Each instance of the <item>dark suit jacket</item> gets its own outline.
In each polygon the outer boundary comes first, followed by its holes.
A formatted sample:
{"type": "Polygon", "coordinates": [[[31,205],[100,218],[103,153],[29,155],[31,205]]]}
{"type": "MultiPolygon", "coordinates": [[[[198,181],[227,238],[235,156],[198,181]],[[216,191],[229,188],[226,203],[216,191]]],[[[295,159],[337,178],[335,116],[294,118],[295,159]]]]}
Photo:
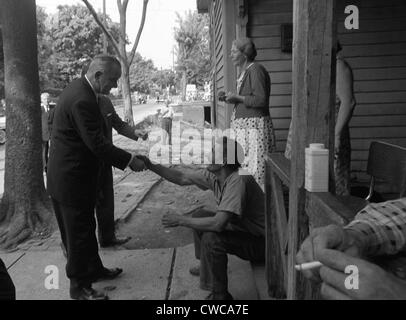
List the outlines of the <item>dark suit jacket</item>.
{"type": "Polygon", "coordinates": [[[235,105],[236,111],[236,118],[247,118],[268,116],[270,115],[269,108],[269,102],[271,86],[271,82],[270,77],[266,69],[260,63],[254,63],[246,72],[242,80],[242,84],[238,93],[240,95],[245,96],[245,104],[241,103],[235,105]]]}
{"type": "Polygon", "coordinates": [[[110,99],[106,95],[98,95],[99,99],[99,106],[102,114],[105,120],[107,128],[107,136],[110,142],[112,142],[112,129],[114,128],[119,134],[127,137],[134,140],[139,139],[135,132],[135,129],[126,122],[122,120],[116,112],[114,107],[110,99]]]}
{"type": "Polygon", "coordinates": [[[106,137],[106,126],[94,93],[84,77],[73,81],[62,93],[55,109],[48,166],[47,186],[50,196],[62,204],[74,206],[83,206],[87,205],[94,206],[96,197],[100,165],[102,161],[120,169],[125,169],[131,158],[131,154],[114,146],[106,137]]]}

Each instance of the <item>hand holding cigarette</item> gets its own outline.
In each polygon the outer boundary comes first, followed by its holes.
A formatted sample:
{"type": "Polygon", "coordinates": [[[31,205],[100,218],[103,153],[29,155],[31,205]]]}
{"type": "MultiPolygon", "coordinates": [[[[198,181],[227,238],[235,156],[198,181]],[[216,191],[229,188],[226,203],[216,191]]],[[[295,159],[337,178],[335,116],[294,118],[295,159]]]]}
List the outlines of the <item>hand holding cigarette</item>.
{"type": "Polygon", "coordinates": [[[326,249],[332,249],[346,253],[353,256],[356,256],[358,251],[354,241],[352,241],[351,235],[342,227],[335,225],[330,225],[324,227],[313,229],[309,235],[302,244],[300,249],[296,256],[296,261],[297,263],[296,270],[301,271],[305,277],[316,282],[320,282],[321,280],[319,272],[321,265],[316,262],[320,261],[323,254],[326,249]]]}
{"type": "Polygon", "coordinates": [[[304,263],[295,265],[295,269],[298,271],[302,271],[314,269],[322,266],[322,263],[318,261],[314,261],[312,262],[304,263]]]}

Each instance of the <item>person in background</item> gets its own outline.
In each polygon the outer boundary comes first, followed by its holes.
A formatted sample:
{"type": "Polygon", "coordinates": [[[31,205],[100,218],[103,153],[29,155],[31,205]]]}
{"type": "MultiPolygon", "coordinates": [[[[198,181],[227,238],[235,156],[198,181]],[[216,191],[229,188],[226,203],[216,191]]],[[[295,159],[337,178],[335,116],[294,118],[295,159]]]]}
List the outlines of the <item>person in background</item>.
{"type": "Polygon", "coordinates": [[[344,227],[333,225],[315,229],[303,243],[296,257],[296,261],[300,264],[313,261],[320,261],[323,265],[317,269],[302,271],[305,277],[317,282],[321,282],[321,294],[326,299],[337,299],[341,300],[354,299],[368,300],[373,299],[406,299],[406,197],[381,203],[371,203],[358,213],[352,222],[344,227]],[[349,273],[346,272],[346,267],[351,265],[357,267],[359,280],[358,289],[349,290],[345,285],[349,273]]]}
{"type": "Polygon", "coordinates": [[[353,80],[353,73],[351,67],[345,60],[342,54],[342,48],[339,42],[337,44],[336,71],[336,102],[335,117],[336,121],[335,128],[335,160],[334,164],[336,191],[336,194],[345,196],[350,195],[351,163],[351,149],[349,123],[351,120],[356,103],[354,95],[353,80]]]}
{"type": "MultiPolygon", "coordinates": [[[[342,48],[339,42],[337,44],[336,69],[336,101],[335,116],[336,122],[335,126],[334,163],[335,187],[336,194],[342,196],[346,196],[350,195],[351,187],[350,183],[351,173],[351,149],[349,123],[351,119],[356,104],[353,87],[353,74],[350,66],[343,57],[342,52],[342,48]]],[[[289,131],[285,153],[285,157],[289,159],[291,158],[291,139],[292,130],[291,125],[289,131]]]]}
{"type": "Polygon", "coordinates": [[[240,145],[233,140],[225,137],[218,138],[213,149],[213,163],[205,169],[198,169],[187,171],[168,168],[158,164],[152,164],[148,158],[141,156],[147,168],[169,181],[182,186],[195,185],[203,190],[212,190],[217,204],[216,212],[201,209],[189,216],[170,213],[164,215],[162,222],[165,227],[171,227],[184,226],[192,229],[194,233],[195,250],[196,258],[200,260],[200,266],[191,268],[190,273],[200,277],[200,289],[211,291],[210,295],[205,299],[212,300],[232,300],[233,298],[228,290],[227,259],[227,254],[236,255],[242,259],[257,262],[263,262],[265,258],[265,208],[264,193],[252,175],[239,175],[239,169],[240,165],[238,160],[242,157],[243,151],[240,145]]]}
{"type": "Polygon", "coordinates": [[[275,139],[272,121],[270,116],[269,105],[271,82],[268,71],[260,64],[254,61],[257,54],[255,45],[251,39],[247,38],[242,38],[234,41],[231,50],[231,58],[233,62],[240,70],[240,74],[237,81],[237,93],[219,93],[219,99],[234,105],[234,107],[231,118],[231,128],[236,134],[236,140],[244,149],[245,161],[241,166],[252,175],[264,191],[265,161],[265,157],[270,155],[275,147],[275,139]]]}
{"type": "Polygon", "coordinates": [[[54,116],[56,104],[54,103],[49,103],[48,121],[48,126],[50,135],[50,139],[51,141],[52,132],[52,128],[54,116]]]}
{"type": "Polygon", "coordinates": [[[162,143],[165,145],[170,144],[168,145],[172,145],[172,124],[174,112],[172,107],[170,105],[170,100],[166,100],[165,102],[165,106],[162,108],[161,113],[162,120],[161,124],[162,132],[162,143]]]}
{"type": "Polygon", "coordinates": [[[49,148],[50,132],[48,123],[49,115],[49,93],[45,92],[41,94],[41,112],[42,134],[42,141],[43,169],[45,173],[47,172],[48,156],[49,148]]]}

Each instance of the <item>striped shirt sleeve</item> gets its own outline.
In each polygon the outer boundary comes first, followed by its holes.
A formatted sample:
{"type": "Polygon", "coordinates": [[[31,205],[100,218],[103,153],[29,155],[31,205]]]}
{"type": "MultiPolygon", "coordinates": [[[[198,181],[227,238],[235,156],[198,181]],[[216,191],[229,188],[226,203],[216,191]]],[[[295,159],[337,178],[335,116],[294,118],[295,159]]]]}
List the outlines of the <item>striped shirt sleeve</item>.
{"type": "Polygon", "coordinates": [[[366,256],[391,255],[401,252],[406,252],[406,197],[401,199],[389,201],[381,203],[371,203],[358,213],[352,222],[345,227],[345,228],[358,234],[363,244],[363,252],[366,256]]]}

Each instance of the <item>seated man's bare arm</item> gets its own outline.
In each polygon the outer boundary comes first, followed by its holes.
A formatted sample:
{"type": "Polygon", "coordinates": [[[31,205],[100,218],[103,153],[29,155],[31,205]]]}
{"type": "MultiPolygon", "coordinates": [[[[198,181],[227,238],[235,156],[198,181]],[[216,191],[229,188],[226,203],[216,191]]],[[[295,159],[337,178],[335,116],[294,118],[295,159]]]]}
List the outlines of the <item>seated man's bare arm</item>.
{"type": "Polygon", "coordinates": [[[203,172],[202,170],[198,170],[194,171],[190,170],[178,170],[173,168],[169,168],[158,164],[153,164],[147,157],[143,156],[136,156],[145,162],[144,163],[148,169],[154,172],[166,180],[181,186],[194,185],[198,187],[203,190],[211,189],[212,188],[210,180],[203,172]]]}
{"type": "Polygon", "coordinates": [[[223,231],[233,215],[233,213],[224,211],[218,211],[215,215],[211,217],[191,217],[175,214],[167,214],[164,216],[162,221],[164,226],[169,227],[185,226],[197,230],[202,231],[206,231],[219,232],[223,231]]]}

